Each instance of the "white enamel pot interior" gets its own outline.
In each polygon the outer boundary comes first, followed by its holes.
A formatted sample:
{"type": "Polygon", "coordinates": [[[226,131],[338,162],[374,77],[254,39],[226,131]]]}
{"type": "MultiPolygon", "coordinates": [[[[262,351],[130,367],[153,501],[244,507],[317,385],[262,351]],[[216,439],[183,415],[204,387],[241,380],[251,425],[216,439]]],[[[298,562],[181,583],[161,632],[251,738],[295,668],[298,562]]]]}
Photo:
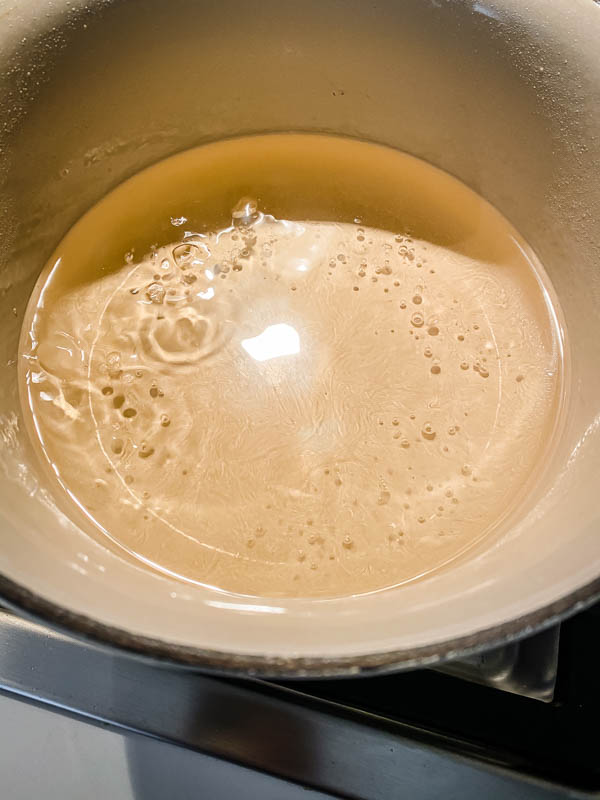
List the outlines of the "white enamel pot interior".
{"type": "Polygon", "coordinates": [[[430,663],[526,633],[580,607],[600,592],[600,98],[600,7],[591,0],[388,0],[373,5],[354,0],[265,0],[255,5],[227,0],[128,0],[84,3],[43,0],[0,1],[0,591],[8,604],[69,630],[141,654],[216,670],[260,674],[351,674],[430,663]],[[507,530],[449,568],[412,584],[367,596],[326,601],[254,599],[236,600],[143,571],[103,548],[57,512],[40,479],[21,421],[16,378],[17,341],[28,296],[47,258],[70,225],[112,187],[141,168],[194,144],[242,133],[279,130],[328,131],[385,143],[423,158],[461,178],[503,212],[539,254],[560,299],[568,330],[570,398],[566,422],[543,482],[522,513],[507,530]]]}

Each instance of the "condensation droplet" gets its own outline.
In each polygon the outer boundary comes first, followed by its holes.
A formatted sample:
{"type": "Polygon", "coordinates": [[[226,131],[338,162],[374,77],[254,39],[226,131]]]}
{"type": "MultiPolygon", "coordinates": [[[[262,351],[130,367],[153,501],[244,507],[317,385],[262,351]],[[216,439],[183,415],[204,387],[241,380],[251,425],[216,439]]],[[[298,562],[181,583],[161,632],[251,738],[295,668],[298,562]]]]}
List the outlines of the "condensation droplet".
{"type": "Polygon", "coordinates": [[[423,315],[417,312],[416,312],[412,315],[411,320],[411,322],[413,326],[419,328],[423,326],[424,322],[423,315]]]}

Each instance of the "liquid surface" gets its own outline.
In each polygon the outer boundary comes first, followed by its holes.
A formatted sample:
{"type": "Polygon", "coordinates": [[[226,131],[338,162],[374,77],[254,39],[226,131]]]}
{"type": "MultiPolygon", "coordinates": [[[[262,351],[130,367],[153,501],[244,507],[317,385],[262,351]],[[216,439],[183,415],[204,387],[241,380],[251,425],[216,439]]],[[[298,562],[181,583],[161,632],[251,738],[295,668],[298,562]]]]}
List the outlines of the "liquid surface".
{"type": "Polygon", "coordinates": [[[129,558],[186,580],[241,594],[264,596],[336,596],[367,592],[403,583],[441,567],[498,527],[529,488],[551,441],[560,400],[561,346],[541,267],[518,235],[496,211],[455,179],[409,156],[375,145],[323,136],[275,135],[226,141],[193,150],[156,165],[117,188],[86,215],[62,241],[34,290],[23,331],[21,369],[23,405],[34,443],[68,513],[96,537],[129,558]]]}

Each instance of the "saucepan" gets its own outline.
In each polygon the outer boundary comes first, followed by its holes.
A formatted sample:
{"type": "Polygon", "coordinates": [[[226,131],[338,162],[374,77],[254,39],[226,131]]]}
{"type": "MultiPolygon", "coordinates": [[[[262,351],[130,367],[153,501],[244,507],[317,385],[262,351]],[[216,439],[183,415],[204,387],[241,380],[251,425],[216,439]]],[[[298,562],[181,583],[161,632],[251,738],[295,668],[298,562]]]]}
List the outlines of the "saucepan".
{"type": "Polygon", "coordinates": [[[149,658],[226,673],[298,676],[356,675],[431,664],[528,634],[591,602],[600,592],[600,8],[591,0],[381,0],[375,4],[352,0],[263,0],[259,3],[204,0],[1,0],[0,15],[0,595],[8,606],[72,633],[149,658]],[[43,479],[24,429],[17,390],[17,344],[28,297],[45,262],[70,225],[111,188],[144,167],[184,148],[238,134],[289,130],[336,133],[391,145],[449,171],[493,203],[518,229],[540,257],[560,298],[566,325],[568,403],[564,425],[541,482],[509,527],[449,568],[401,587],[362,596],[328,599],[234,597],[146,571],[94,541],[61,512],[43,479]]]}

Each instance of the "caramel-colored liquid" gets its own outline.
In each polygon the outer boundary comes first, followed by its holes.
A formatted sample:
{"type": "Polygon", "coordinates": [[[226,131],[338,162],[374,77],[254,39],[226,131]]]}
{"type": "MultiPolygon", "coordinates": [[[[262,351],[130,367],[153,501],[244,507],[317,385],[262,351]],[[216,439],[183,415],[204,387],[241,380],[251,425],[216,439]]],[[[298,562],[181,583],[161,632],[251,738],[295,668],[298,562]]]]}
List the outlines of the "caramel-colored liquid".
{"type": "Polygon", "coordinates": [[[95,537],[146,567],[227,591],[258,596],[339,596],[368,592],[409,581],[441,567],[498,527],[532,485],[553,436],[560,402],[562,349],[548,282],[531,251],[501,215],[457,180],[414,158],[380,146],[334,137],[289,134],[241,138],[200,147],[157,164],[118,187],[80,220],[60,244],[33,292],[23,331],[20,371],[25,412],[34,443],[67,511],[95,537]]]}

